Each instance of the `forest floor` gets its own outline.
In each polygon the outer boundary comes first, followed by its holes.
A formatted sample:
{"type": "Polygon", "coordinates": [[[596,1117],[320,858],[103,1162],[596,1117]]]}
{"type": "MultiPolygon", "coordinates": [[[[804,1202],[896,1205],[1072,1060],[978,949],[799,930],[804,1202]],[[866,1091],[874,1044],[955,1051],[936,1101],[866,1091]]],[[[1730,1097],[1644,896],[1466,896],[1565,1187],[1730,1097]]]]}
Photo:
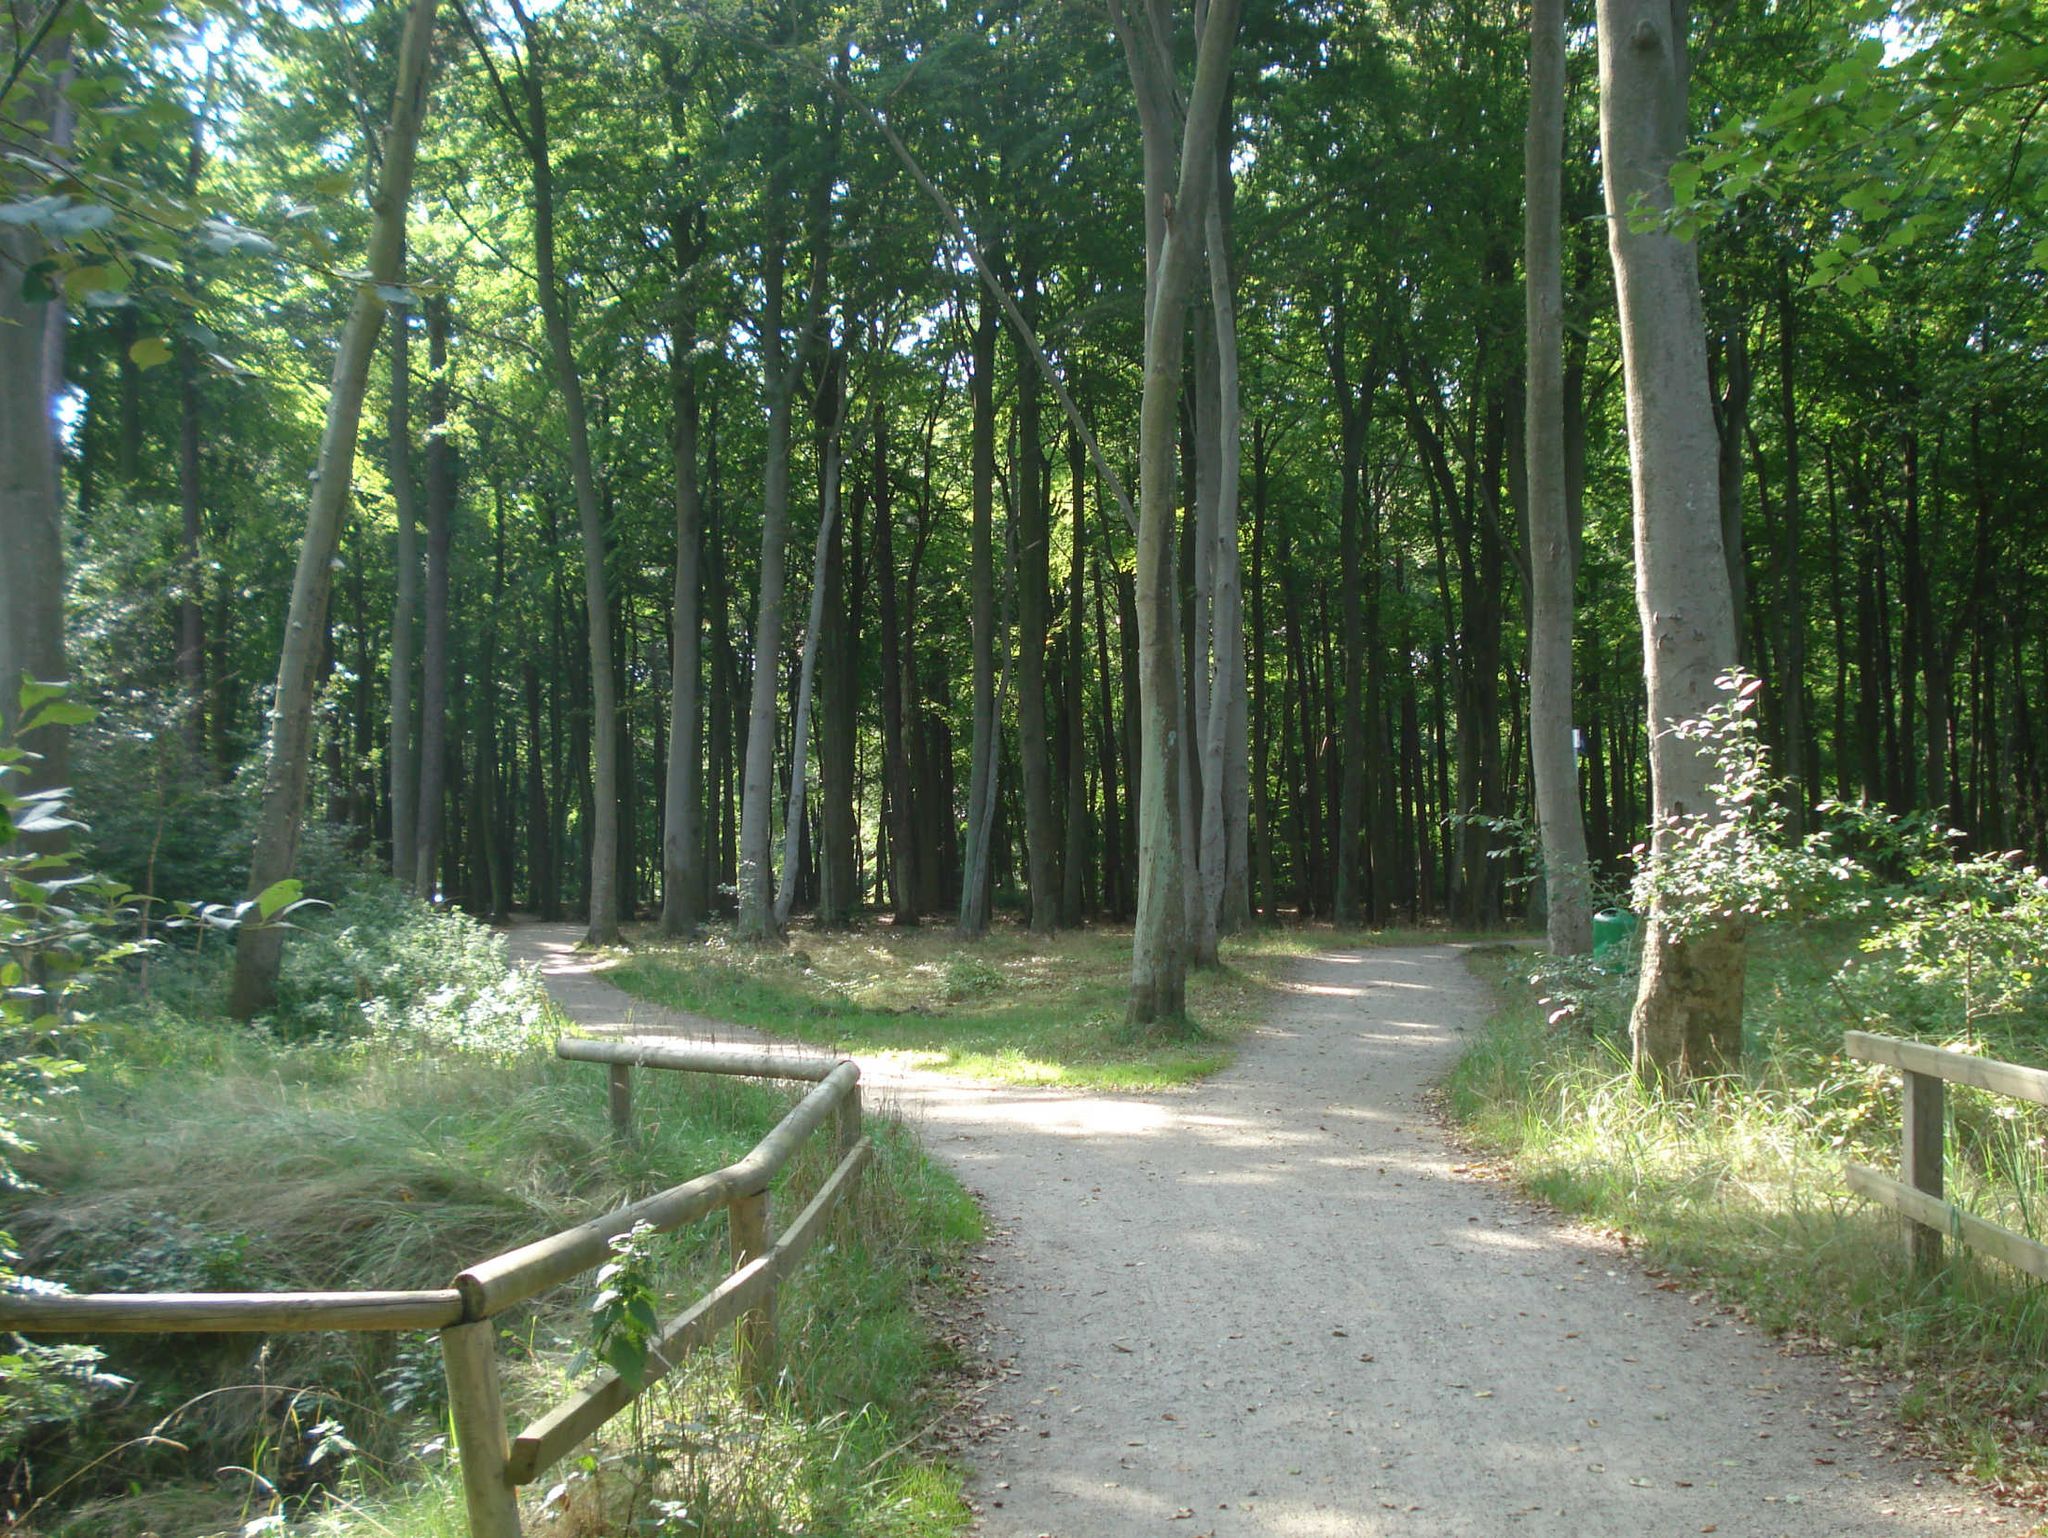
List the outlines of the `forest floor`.
{"type": "MultiPolygon", "coordinates": [[[[980,1270],[989,1354],[1000,1369],[972,1421],[971,1488],[987,1538],[1108,1538],[1156,1530],[1170,1538],[1353,1535],[1951,1535],[2024,1523],[1929,1466],[1895,1455],[1889,1389],[1825,1356],[1793,1354],[1689,1286],[1644,1268],[1617,1242],[1533,1208],[1460,1153],[1435,1122],[1429,1095],[1485,1018],[1489,1000],[1456,945],[1338,950],[1296,962],[1276,1007],[1229,1068],[1201,1085],[1136,1095],[979,1084],[879,1063],[868,1076],[871,1107],[903,1114],[983,1201],[994,1236],[980,1270]]],[[[730,1040],[753,1033],[633,1000],[604,981],[567,926],[521,925],[510,934],[513,957],[537,964],[560,1005],[577,1024],[679,1027],[730,1040]]]]}

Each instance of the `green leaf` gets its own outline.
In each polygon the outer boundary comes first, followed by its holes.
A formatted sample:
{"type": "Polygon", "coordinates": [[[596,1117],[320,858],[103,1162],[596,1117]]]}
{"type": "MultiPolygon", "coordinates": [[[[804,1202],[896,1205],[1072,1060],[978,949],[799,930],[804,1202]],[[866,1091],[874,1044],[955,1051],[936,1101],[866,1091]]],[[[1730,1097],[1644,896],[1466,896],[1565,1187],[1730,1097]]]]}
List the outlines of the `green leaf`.
{"type": "Polygon", "coordinates": [[[260,920],[266,923],[288,907],[300,901],[302,893],[302,883],[295,879],[287,879],[272,884],[261,891],[255,898],[256,910],[260,920]]]}
{"type": "Polygon", "coordinates": [[[130,359],[141,368],[148,369],[160,366],[170,361],[173,355],[169,342],[161,337],[144,337],[133,344],[129,350],[130,359]]]}

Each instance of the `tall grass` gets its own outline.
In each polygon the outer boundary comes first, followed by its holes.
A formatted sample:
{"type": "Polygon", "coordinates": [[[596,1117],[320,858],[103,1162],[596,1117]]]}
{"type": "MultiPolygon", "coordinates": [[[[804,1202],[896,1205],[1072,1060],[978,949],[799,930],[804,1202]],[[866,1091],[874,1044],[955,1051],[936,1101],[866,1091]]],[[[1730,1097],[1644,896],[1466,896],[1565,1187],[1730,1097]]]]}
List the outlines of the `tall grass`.
{"type": "MultiPolygon", "coordinates": [[[[449,1043],[450,1007],[409,1036],[388,1019],[293,1040],[171,1007],[205,991],[191,978],[107,1004],[79,1090],[53,1107],[24,1166],[37,1188],[7,1197],[5,1218],[40,1273],[84,1291],[441,1287],[461,1266],[739,1157],[789,1109],[789,1091],[721,1077],[647,1073],[636,1088],[636,1141],[623,1150],[610,1139],[602,1074],[539,1050],[509,1051],[495,1028],[473,1051],[449,1043]]],[[[707,1352],[649,1400],[640,1429],[669,1455],[626,1514],[609,1495],[634,1439],[626,1417],[613,1425],[540,1524],[579,1538],[630,1532],[751,1535],[792,1530],[796,1501],[812,1531],[936,1534],[953,1531],[965,1515],[954,1480],[920,1437],[950,1359],[928,1317],[981,1222],[971,1200],[896,1126],[872,1122],[879,1155],[779,1306],[785,1365],[774,1407],[758,1411],[737,1393],[726,1353],[707,1352]],[[608,1491],[596,1508],[569,1498],[588,1483],[608,1491]]],[[[134,1380],[126,1398],[67,1431],[39,1436],[11,1476],[16,1510],[41,1500],[30,1529],[54,1538],[199,1538],[285,1514],[322,1538],[462,1533],[436,1342],[426,1334],[244,1337],[109,1337],[107,1365],[134,1380]]],[[[588,1277],[499,1320],[510,1413],[518,1420],[558,1401],[589,1368],[588,1277]]],[[[708,1221],[662,1242],[654,1257],[666,1312],[678,1311],[727,1268],[722,1225],[708,1221]]],[[[829,1139],[813,1138],[770,1196],[788,1216],[832,1167],[829,1139]]],[[[432,946],[357,943],[417,969],[432,946]]],[[[414,908],[403,923],[443,924],[414,908]]]]}
{"type": "MultiPolygon", "coordinates": [[[[1929,1281],[1908,1267],[1899,1221],[1850,1195],[1840,1173],[1846,1159],[1896,1168],[1899,1136],[1896,1075],[1839,1056],[1843,1027],[1901,1030],[1918,1020],[1939,1037],[1945,1010],[1866,958],[1850,928],[1771,929],[1753,943],[1743,1075],[1672,1094],[1649,1088],[1630,1071],[1623,1044],[1633,981],[1524,955],[1485,954],[1474,963],[1498,986],[1499,1011],[1447,1084],[1450,1111],[1478,1141],[1504,1154],[1518,1182],[1560,1208],[1628,1233],[1662,1263],[1713,1284],[1769,1329],[1826,1340],[1905,1380],[1900,1412],[1936,1448],[1988,1480],[2034,1489],[2048,1476],[2048,1457],[2036,1430],[2048,1407],[2048,1290],[1996,1264],[1962,1251],[1942,1278],[1929,1281]]],[[[2039,1112],[1952,1086],[1947,1190],[1961,1206],[2021,1231],[2035,1232],[2048,1182],[2048,1123],[2039,1112]]],[[[2022,1019],[2001,1031],[2008,1053],[2041,1062],[2043,1039],[2022,1019]]]]}

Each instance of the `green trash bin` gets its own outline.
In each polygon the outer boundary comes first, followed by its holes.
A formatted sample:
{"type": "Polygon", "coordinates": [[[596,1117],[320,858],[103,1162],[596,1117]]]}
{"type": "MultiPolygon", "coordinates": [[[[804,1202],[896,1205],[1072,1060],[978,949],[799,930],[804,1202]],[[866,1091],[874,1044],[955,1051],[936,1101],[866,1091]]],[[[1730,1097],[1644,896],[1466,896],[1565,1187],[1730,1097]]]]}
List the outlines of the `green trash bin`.
{"type": "Polygon", "coordinates": [[[1634,942],[1639,923],[1637,916],[1630,910],[1622,908],[1609,908],[1596,913],[1592,922],[1592,952],[1594,964],[1602,970],[1614,973],[1627,972],[1634,965],[1634,942]]]}

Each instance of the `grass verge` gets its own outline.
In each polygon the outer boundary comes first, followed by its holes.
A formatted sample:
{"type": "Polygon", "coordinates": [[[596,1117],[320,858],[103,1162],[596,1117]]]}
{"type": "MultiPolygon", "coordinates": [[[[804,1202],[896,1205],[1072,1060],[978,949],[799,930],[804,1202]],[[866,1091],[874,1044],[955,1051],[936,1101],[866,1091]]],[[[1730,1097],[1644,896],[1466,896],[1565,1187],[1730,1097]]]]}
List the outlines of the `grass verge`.
{"type": "MultiPolygon", "coordinates": [[[[477,1051],[462,1048],[456,1023],[412,1050],[402,1021],[296,1041],[184,1011],[208,986],[166,973],[153,997],[108,1000],[74,1092],[53,1105],[21,1166],[37,1188],[8,1194],[4,1214],[32,1273],[84,1290],[241,1290],[442,1286],[463,1265],[741,1156],[788,1110],[791,1092],[718,1077],[645,1073],[636,1086],[636,1144],[622,1151],[609,1140],[602,1071],[506,1043],[502,1007],[477,1051]]],[[[935,1538],[957,1532],[967,1517],[955,1474],[924,1451],[936,1395],[952,1362],[929,1315],[981,1225],[971,1199],[896,1126],[873,1122],[879,1155],[778,1307],[783,1370],[773,1404],[759,1407],[737,1391],[725,1351],[700,1354],[551,1479],[561,1486],[528,1530],[560,1538],[649,1533],[664,1538],[759,1538],[793,1531],[935,1538]]],[[[330,1538],[451,1538],[464,1532],[436,1343],[430,1335],[107,1338],[105,1367],[131,1381],[84,1417],[30,1432],[7,1500],[43,1538],[195,1538],[292,1530],[330,1538]]],[[[556,1402],[589,1370],[589,1277],[499,1320],[509,1411],[515,1424],[556,1402]]],[[[723,1225],[712,1220],[656,1244],[651,1260],[664,1314],[674,1313],[725,1271],[723,1225]]],[[[831,1168],[830,1138],[813,1138],[773,1192],[774,1210],[791,1216],[831,1168]]],[[[472,951],[474,924],[378,901],[407,926],[461,926],[472,951]]]]}
{"type": "MultiPolygon", "coordinates": [[[[2005,1494],[2038,1502],[2048,1486],[2048,1290],[1964,1250],[1937,1282],[1917,1279],[1905,1264],[1898,1220],[1851,1197],[1840,1176],[1845,1159],[1897,1168],[1898,1102],[1894,1075],[1838,1056],[1843,1026],[1937,1035],[1925,1021],[1871,1014],[1886,984],[1842,970],[1855,949],[1845,933],[1774,930],[1753,942],[1743,1078],[1679,1096],[1648,1093],[1627,1067],[1624,1040],[1632,982],[1526,953],[1488,950],[1473,963],[1497,988],[1499,1009],[1447,1085],[1449,1109],[1470,1137],[1503,1157],[1517,1183],[1561,1209],[1628,1234],[1661,1264],[1701,1278],[1771,1331],[1827,1344],[1870,1373],[1901,1382],[1898,1415],[1932,1452],[2005,1494]]],[[[2033,1113],[1951,1086],[1950,1198],[1998,1222],[2032,1233],[2048,1126],[2033,1113]]]]}

